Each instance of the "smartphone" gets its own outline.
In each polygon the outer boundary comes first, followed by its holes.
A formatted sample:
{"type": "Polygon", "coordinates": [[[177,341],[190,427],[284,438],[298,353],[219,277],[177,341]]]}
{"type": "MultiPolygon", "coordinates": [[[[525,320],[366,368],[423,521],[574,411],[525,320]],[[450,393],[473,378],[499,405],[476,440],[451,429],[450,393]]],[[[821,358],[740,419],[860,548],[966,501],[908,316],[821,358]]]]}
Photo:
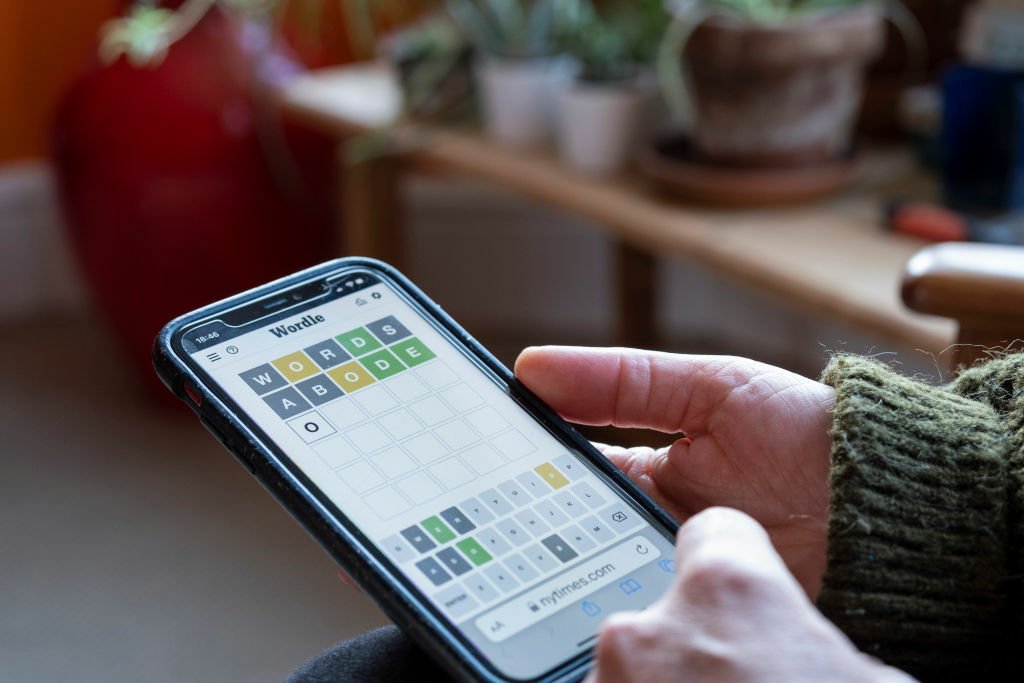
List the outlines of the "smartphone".
{"type": "Polygon", "coordinates": [[[583,437],[521,385],[510,372],[406,278],[388,265],[370,259],[346,258],[315,267],[185,315],[167,325],[157,339],[153,358],[160,377],[199,417],[204,424],[411,638],[460,681],[576,681],[586,675],[602,619],[615,611],[643,609],[661,595],[672,580],[675,522],[629,481],[583,437]]]}

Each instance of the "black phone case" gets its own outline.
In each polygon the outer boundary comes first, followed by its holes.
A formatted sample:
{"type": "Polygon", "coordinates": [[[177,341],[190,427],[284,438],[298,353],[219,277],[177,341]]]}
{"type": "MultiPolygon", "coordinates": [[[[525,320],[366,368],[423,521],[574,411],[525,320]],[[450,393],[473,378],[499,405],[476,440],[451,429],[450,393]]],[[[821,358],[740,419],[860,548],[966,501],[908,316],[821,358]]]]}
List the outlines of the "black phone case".
{"type": "MultiPolygon", "coordinates": [[[[467,683],[513,681],[493,671],[468,643],[459,639],[439,614],[402,578],[389,571],[379,552],[344,519],[336,519],[327,502],[315,493],[315,485],[280,461],[271,440],[256,427],[245,424],[234,412],[242,412],[216,387],[207,386],[196,372],[184,361],[185,352],[172,344],[177,333],[193,323],[308,280],[353,267],[365,268],[391,281],[428,313],[476,358],[508,384],[509,390],[536,419],[590,460],[600,472],[626,496],[641,506],[670,533],[678,529],[678,523],[634,484],[583,437],[515,379],[513,374],[399,271],[384,263],[370,258],[352,257],[333,260],[215,303],[173,320],[161,330],[154,344],[154,366],[162,381],[199,416],[201,422],[257,479],[403,631],[458,680],[467,683]],[[201,399],[201,407],[185,392],[186,383],[201,399]]],[[[535,682],[540,683],[581,681],[591,664],[589,656],[580,661],[575,660],[535,682]]]]}

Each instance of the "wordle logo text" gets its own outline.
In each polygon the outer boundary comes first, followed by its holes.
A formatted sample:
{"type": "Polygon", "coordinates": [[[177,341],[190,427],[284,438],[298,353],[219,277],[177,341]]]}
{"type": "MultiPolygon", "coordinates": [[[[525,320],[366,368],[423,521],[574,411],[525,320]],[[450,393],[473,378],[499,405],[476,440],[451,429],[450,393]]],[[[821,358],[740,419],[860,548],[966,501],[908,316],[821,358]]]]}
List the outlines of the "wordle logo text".
{"type": "Polygon", "coordinates": [[[435,358],[435,354],[392,315],[314,344],[244,372],[239,375],[280,417],[286,419],[387,378],[435,358]]]}

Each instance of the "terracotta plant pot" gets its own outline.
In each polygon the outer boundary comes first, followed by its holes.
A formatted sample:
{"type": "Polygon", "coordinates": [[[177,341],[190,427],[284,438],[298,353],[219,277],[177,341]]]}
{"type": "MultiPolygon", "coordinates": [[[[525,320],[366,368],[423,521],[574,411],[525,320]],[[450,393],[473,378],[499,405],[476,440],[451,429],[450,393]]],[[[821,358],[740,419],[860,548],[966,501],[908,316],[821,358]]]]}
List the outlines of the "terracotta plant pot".
{"type": "Polygon", "coordinates": [[[694,110],[693,145],[698,156],[705,161],[746,166],[785,166],[828,161],[842,156],[850,149],[852,130],[861,104],[863,75],[867,64],[881,52],[884,44],[883,15],[875,8],[861,8],[775,26],[763,26],[722,18],[711,19],[696,29],[685,50],[685,64],[689,74],[694,110]]]}

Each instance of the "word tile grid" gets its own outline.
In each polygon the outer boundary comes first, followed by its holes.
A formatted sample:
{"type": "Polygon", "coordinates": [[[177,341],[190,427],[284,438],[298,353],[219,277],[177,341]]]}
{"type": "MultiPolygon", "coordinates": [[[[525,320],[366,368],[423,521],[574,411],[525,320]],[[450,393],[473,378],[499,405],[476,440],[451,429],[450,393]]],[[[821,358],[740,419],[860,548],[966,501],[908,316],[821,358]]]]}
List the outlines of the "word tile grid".
{"type": "Polygon", "coordinates": [[[380,519],[386,521],[537,450],[534,444],[469,387],[450,367],[394,317],[390,316],[306,347],[240,374],[243,380],[326,462],[350,491],[358,496],[380,519]]]}

